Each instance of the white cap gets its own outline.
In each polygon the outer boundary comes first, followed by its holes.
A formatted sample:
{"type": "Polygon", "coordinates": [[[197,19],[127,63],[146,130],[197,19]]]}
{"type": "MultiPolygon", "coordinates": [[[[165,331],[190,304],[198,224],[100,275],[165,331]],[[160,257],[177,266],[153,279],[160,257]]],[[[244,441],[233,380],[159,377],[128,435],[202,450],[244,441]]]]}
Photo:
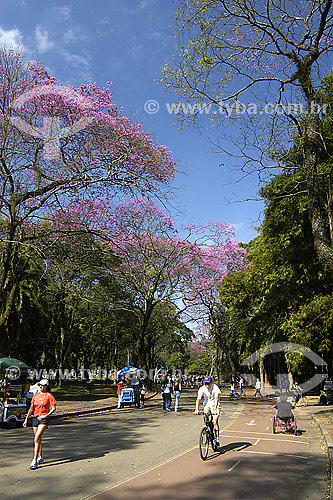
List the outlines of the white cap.
{"type": "Polygon", "coordinates": [[[45,386],[49,385],[49,381],[47,379],[43,379],[37,383],[39,384],[37,385],[47,385],[45,386]]]}

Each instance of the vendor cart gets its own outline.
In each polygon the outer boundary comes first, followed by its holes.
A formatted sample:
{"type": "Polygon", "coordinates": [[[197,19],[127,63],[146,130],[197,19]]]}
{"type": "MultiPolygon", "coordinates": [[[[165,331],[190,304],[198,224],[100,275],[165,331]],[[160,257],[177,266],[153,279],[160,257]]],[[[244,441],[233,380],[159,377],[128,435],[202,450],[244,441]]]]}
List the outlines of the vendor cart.
{"type": "Polygon", "coordinates": [[[121,394],[120,407],[123,407],[124,404],[129,404],[130,406],[135,403],[135,398],[134,389],[132,388],[125,388],[124,390],[123,388],[121,394]]]}
{"type": "Polygon", "coordinates": [[[14,429],[19,423],[23,423],[26,413],[26,403],[21,403],[17,404],[17,403],[8,401],[10,402],[0,402],[0,422],[1,426],[6,426],[11,429],[14,429]]]}

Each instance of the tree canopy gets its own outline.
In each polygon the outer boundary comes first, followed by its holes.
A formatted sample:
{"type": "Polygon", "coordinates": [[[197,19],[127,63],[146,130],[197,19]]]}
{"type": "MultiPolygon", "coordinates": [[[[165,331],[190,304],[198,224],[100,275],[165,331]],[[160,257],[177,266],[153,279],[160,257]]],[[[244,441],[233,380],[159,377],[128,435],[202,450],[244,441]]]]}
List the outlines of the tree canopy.
{"type": "MultiPolygon", "coordinates": [[[[333,272],[333,247],[332,232],[326,233],[327,222],[332,220],[331,174],[326,178],[328,202],[323,205],[318,187],[321,178],[320,165],[320,151],[329,151],[332,140],[331,130],[328,136],[322,128],[321,118],[327,101],[320,89],[322,76],[330,69],[327,63],[333,44],[332,0],[285,1],[191,0],[181,1],[176,20],[179,38],[179,47],[172,63],[167,63],[163,72],[163,79],[166,87],[177,92],[180,97],[192,103],[192,114],[185,105],[177,108],[181,119],[185,122],[207,123],[206,118],[219,126],[223,120],[228,126],[231,120],[235,121],[235,137],[228,137],[229,127],[218,129],[222,137],[219,143],[220,151],[229,154],[228,165],[239,172],[239,179],[254,171],[267,174],[274,168],[285,165],[289,149],[294,143],[295,133],[299,138],[300,167],[304,173],[309,217],[316,251],[333,272]]],[[[331,156],[327,154],[327,161],[331,166],[331,156]]]]}
{"type": "Polygon", "coordinates": [[[52,213],[67,205],[69,201],[87,196],[100,197],[104,194],[135,193],[156,194],[173,179],[176,165],[166,147],[155,145],[149,135],[142,130],[140,126],[121,114],[113,102],[110,84],[101,89],[95,83],[83,84],[78,88],[65,86],[49,75],[42,63],[25,63],[20,55],[12,51],[0,51],[0,58],[0,219],[0,350],[4,353],[8,352],[10,343],[9,318],[18,295],[19,284],[28,276],[30,260],[44,255],[43,232],[52,213]]]}

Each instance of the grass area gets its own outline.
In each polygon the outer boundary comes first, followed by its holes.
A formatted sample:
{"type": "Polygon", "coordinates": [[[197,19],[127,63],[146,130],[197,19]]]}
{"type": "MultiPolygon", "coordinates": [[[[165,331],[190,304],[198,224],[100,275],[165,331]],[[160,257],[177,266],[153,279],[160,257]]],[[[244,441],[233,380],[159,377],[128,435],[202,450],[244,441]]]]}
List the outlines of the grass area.
{"type": "MultiPolygon", "coordinates": [[[[112,384],[101,381],[93,381],[89,382],[82,380],[74,380],[70,381],[63,381],[63,386],[60,388],[51,382],[51,392],[55,394],[58,401],[92,401],[107,398],[112,396],[116,396],[116,386],[112,384]]],[[[21,391],[21,385],[11,384],[10,387],[10,395],[11,399],[16,397],[16,395],[21,391]]]]}
{"type": "Polygon", "coordinates": [[[80,400],[85,401],[102,399],[117,395],[116,394],[116,386],[109,383],[105,383],[104,381],[93,381],[89,382],[79,380],[81,381],[64,381],[62,387],[60,388],[53,386],[51,390],[56,395],[58,400],[62,401],[71,400],[78,401],[80,400]]]}

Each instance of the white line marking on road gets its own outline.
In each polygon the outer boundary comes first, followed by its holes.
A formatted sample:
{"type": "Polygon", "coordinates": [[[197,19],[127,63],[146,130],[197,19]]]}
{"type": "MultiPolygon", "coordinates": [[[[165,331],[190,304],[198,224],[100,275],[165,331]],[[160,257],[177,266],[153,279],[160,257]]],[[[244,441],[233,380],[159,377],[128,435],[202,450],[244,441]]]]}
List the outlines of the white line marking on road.
{"type": "Polygon", "coordinates": [[[246,425],[251,426],[256,425],[255,422],[255,420],[251,420],[248,424],[247,422],[246,425]]]}
{"type": "Polygon", "coordinates": [[[97,495],[105,492],[115,488],[128,482],[154,470],[184,455],[198,448],[198,446],[196,446],[183,452],[171,458],[166,460],[160,464],[148,469],[141,472],[132,477],[129,477],[124,480],[97,492],[93,494],[83,498],[82,500],[88,500],[93,498],[97,495]]]}
{"type": "Polygon", "coordinates": [[[269,430],[269,426],[267,426],[266,429],[266,431],[269,430]]]}
{"type": "Polygon", "coordinates": [[[243,450],[239,452],[241,453],[245,453],[258,454],[271,455],[284,457],[286,456],[290,457],[299,458],[303,459],[308,460],[308,457],[301,456],[292,454],[276,453],[270,452],[260,452],[243,450]]]}
{"type": "MultiPolygon", "coordinates": [[[[295,443],[299,444],[303,444],[307,445],[310,443],[306,442],[300,441],[296,439],[292,440],[293,439],[283,439],[269,438],[261,437],[259,440],[285,442],[295,444],[295,443]]],[[[236,438],[249,439],[255,439],[255,437],[243,436],[237,436],[238,437],[236,438]]],[[[224,438],[235,438],[236,436],[230,435],[225,435],[225,434],[221,437],[224,438]]]]}
{"type": "MultiPolygon", "coordinates": [[[[198,449],[198,445],[196,445],[196,446],[185,451],[175,456],[170,458],[159,464],[153,467],[143,471],[136,475],[128,478],[104,489],[96,492],[86,497],[82,498],[82,500],[87,500],[92,499],[97,495],[106,492],[115,488],[143,475],[152,471],[172,461],[177,459],[186,454],[196,449],[198,449]]],[[[234,422],[235,421],[230,421],[223,430],[227,430],[234,422]]]]}
{"type": "Polygon", "coordinates": [[[236,468],[241,462],[242,461],[237,461],[232,467],[228,469],[228,472],[230,472],[236,468]]]}
{"type": "MultiPolygon", "coordinates": [[[[273,435],[269,433],[267,433],[261,432],[263,433],[258,432],[242,430],[236,430],[228,429],[228,432],[236,433],[251,434],[264,435],[262,436],[269,435],[273,435]]],[[[277,439],[280,436],[276,435],[277,439]]],[[[220,431],[223,432],[224,432],[224,430],[220,431]]],[[[307,438],[305,437],[305,439],[309,439],[307,438]]],[[[226,428],[225,429],[226,431],[226,428]]]]}
{"type": "Polygon", "coordinates": [[[248,444],[244,444],[244,445],[237,449],[236,451],[239,451],[244,449],[248,447],[248,444]]]}
{"type": "Polygon", "coordinates": [[[260,439],[258,438],[253,445],[254,446],[256,446],[260,441],[260,439]]]}

